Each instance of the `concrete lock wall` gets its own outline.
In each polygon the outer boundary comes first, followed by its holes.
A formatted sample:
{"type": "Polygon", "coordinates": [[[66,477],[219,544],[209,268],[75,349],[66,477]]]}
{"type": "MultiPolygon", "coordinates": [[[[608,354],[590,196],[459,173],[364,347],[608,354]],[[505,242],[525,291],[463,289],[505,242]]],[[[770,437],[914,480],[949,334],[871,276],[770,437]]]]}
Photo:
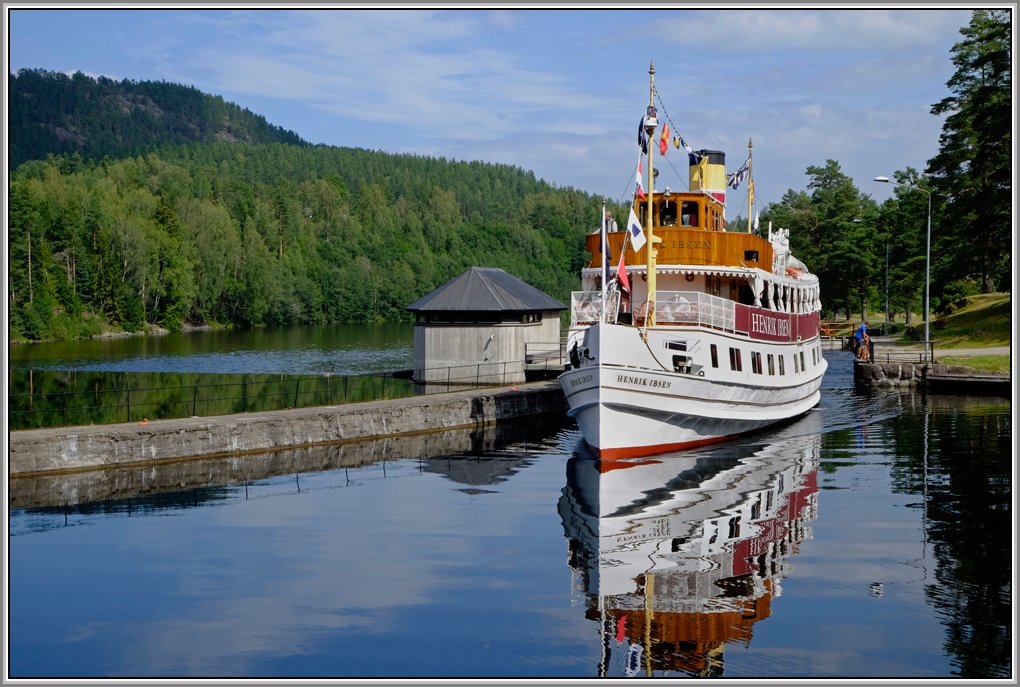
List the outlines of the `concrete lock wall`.
{"type": "Polygon", "coordinates": [[[56,471],[14,478],[10,482],[9,504],[12,509],[70,506],[95,501],[121,499],[199,488],[203,486],[254,482],[278,476],[345,468],[358,468],[380,462],[408,459],[426,460],[454,455],[469,455],[496,450],[521,442],[525,443],[552,430],[558,423],[543,423],[533,418],[527,421],[415,434],[407,434],[358,442],[319,445],[250,454],[237,454],[226,457],[195,458],[152,464],[135,464],[76,472],[56,471]]]}
{"type": "Polygon", "coordinates": [[[71,471],[132,464],[156,463],[184,458],[269,451],[324,444],[333,444],[406,434],[423,433],[462,428],[475,428],[515,419],[564,412],[567,404],[557,381],[525,384],[518,390],[496,389],[348,404],[224,416],[151,421],[144,425],[133,423],[15,431],[9,434],[9,476],[14,477],[57,471],[71,471]]]}

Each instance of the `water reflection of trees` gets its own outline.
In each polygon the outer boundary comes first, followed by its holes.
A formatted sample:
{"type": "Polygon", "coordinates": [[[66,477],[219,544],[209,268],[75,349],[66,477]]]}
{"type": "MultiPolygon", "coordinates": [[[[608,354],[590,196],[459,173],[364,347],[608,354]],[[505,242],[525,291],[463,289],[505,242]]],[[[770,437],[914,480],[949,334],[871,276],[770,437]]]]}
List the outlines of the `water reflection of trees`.
{"type": "Polygon", "coordinates": [[[954,667],[953,673],[965,678],[1003,678],[1011,675],[1012,494],[1011,475],[1011,421],[1009,404],[998,400],[982,400],[957,397],[916,396],[916,405],[885,427],[894,441],[896,460],[892,473],[896,491],[921,495],[926,537],[937,563],[934,582],[924,590],[945,624],[947,636],[944,647],[954,667]]]}

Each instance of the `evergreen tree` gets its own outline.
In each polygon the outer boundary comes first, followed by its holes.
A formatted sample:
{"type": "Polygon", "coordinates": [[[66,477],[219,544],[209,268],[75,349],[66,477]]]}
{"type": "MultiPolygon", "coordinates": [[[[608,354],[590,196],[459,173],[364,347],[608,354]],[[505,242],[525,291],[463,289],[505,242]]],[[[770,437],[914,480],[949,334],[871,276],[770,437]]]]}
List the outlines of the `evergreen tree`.
{"type": "Polygon", "coordinates": [[[938,154],[928,162],[928,171],[934,191],[948,197],[937,234],[933,239],[939,253],[949,258],[943,262],[933,283],[941,286],[972,274],[979,275],[982,293],[1010,282],[1011,201],[1011,60],[1012,30],[1010,9],[974,11],[970,24],[960,30],[965,39],[952,47],[953,62],[957,70],[947,84],[952,94],[932,107],[932,115],[948,114],[943,127],[938,154]]]}

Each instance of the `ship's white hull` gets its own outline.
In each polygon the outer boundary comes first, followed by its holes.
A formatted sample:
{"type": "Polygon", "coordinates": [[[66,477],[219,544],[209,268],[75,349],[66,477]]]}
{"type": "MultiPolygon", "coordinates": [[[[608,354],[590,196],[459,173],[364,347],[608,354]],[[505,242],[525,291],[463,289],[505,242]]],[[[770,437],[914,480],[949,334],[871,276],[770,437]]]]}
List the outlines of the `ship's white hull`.
{"type": "Polygon", "coordinates": [[[624,325],[596,324],[574,334],[580,363],[559,377],[569,406],[568,414],[574,417],[587,443],[603,460],[657,454],[725,440],[802,414],[818,403],[820,383],[826,367],[817,338],[793,343],[767,342],[699,327],[665,327],[646,330],[624,325]],[[729,348],[740,350],[741,370],[730,369],[729,348]],[[686,371],[674,372],[676,356],[687,361],[686,371]],[[757,354],[762,360],[760,372],[752,370],[751,356],[757,354]],[[710,352],[716,346],[715,366],[710,352]]]}

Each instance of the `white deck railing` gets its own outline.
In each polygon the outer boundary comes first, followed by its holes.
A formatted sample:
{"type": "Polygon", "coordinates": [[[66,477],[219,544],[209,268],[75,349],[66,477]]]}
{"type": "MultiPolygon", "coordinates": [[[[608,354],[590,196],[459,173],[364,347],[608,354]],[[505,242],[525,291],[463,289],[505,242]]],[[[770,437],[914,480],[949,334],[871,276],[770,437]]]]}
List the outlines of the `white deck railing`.
{"type": "MultiPolygon", "coordinates": [[[[735,331],[735,303],[727,299],[699,292],[677,291],[655,291],[655,320],[658,325],[693,325],[706,326],[731,332],[735,331]]],[[[601,292],[588,291],[586,292],[573,292],[571,299],[571,327],[586,326],[599,322],[601,318],[602,300],[601,292]]],[[[616,322],[619,304],[619,294],[609,294],[608,322],[616,322]]],[[[641,324],[644,308],[639,306],[635,308],[635,324],[641,324]]]]}
{"type": "Polygon", "coordinates": [[[675,291],[656,291],[655,296],[655,320],[657,324],[700,325],[733,332],[735,325],[735,303],[727,299],[699,292],[675,291]]]}

